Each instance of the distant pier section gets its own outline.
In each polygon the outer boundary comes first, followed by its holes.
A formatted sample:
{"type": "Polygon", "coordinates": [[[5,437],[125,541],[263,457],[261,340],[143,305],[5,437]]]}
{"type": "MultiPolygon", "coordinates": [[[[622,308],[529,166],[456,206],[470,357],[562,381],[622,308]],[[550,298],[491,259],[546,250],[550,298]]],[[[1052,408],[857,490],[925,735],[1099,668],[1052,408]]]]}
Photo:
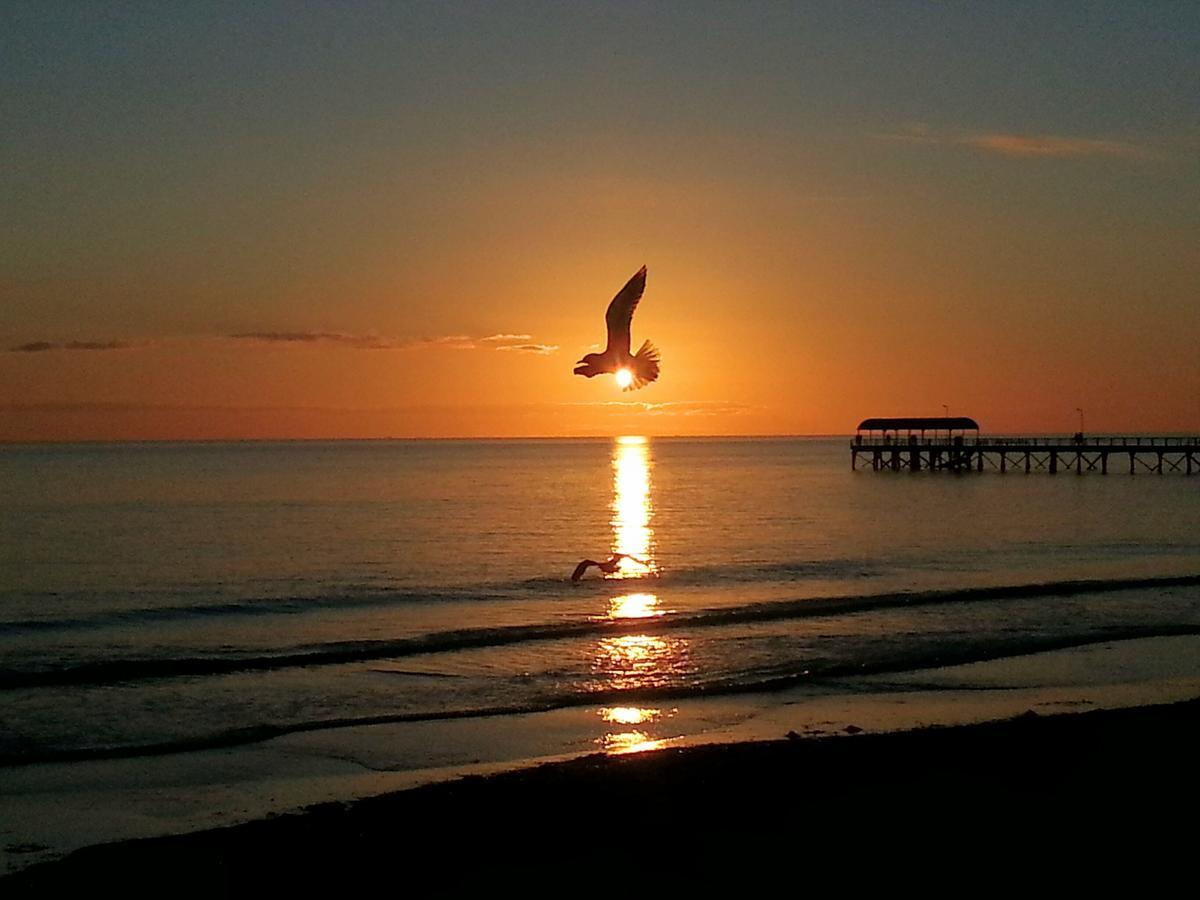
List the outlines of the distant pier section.
{"type": "Polygon", "coordinates": [[[978,422],[968,417],[911,417],[907,418],[869,418],[860,423],[851,444],[852,470],[858,470],[860,462],[875,471],[921,471],[982,472],[986,470],[1057,473],[1072,470],[1076,473],[1138,472],[1200,474],[1200,436],[1086,436],[1080,432],[1071,437],[981,437],[978,422]]]}

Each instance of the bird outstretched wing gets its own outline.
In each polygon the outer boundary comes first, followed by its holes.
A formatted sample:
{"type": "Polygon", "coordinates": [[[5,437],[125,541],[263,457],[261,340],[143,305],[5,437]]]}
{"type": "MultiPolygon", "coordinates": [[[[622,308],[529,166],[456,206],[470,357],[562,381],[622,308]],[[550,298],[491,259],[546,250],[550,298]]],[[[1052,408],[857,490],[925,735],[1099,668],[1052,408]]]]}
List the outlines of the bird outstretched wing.
{"type": "Polygon", "coordinates": [[[631,343],[631,319],[644,292],[646,280],[646,267],[642,266],[614,298],[606,311],[607,339],[606,355],[616,351],[628,356],[631,343]]]}
{"type": "Polygon", "coordinates": [[[571,579],[573,581],[578,581],[583,575],[589,567],[600,565],[596,561],[589,559],[583,559],[578,565],[572,574],[571,579]]]}

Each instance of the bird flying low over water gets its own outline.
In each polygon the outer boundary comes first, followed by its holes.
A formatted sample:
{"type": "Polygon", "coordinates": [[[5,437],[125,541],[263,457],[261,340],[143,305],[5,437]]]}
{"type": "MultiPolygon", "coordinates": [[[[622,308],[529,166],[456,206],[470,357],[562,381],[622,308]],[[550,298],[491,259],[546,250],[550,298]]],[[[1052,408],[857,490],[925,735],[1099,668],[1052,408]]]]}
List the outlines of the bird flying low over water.
{"type": "Polygon", "coordinates": [[[589,559],[585,559],[580,562],[572,573],[571,581],[579,581],[589,567],[596,567],[606,574],[614,574],[620,567],[620,562],[624,559],[630,559],[646,568],[650,568],[650,563],[627,554],[618,553],[610,556],[608,560],[602,562],[589,559]]]}
{"type": "Polygon", "coordinates": [[[657,379],[660,371],[660,355],[658,349],[647,340],[642,345],[636,354],[631,355],[631,320],[644,291],[647,267],[643,266],[612,300],[606,312],[607,344],[603,353],[588,353],[578,363],[573,373],[590,378],[600,374],[615,374],[618,385],[626,391],[640,388],[657,379]]]}

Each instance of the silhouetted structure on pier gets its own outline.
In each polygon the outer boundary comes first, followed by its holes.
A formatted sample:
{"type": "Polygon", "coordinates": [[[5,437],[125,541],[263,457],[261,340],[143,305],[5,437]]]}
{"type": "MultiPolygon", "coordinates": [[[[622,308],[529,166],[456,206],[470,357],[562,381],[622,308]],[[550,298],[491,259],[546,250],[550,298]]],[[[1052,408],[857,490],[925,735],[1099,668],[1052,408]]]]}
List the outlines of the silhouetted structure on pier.
{"type": "Polygon", "coordinates": [[[967,417],[931,417],[927,418],[869,418],[860,423],[851,446],[852,467],[855,471],[860,456],[870,460],[872,470],[982,472],[988,467],[1004,473],[1013,468],[1028,473],[1042,469],[1052,474],[1073,468],[1078,475],[1091,470],[1108,474],[1111,456],[1123,462],[1127,455],[1130,475],[1142,470],[1155,473],[1178,472],[1189,475],[1200,471],[1200,437],[1160,437],[1138,436],[1090,437],[1078,432],[1072,437],[980,437],[978,422],[967,417]]]}

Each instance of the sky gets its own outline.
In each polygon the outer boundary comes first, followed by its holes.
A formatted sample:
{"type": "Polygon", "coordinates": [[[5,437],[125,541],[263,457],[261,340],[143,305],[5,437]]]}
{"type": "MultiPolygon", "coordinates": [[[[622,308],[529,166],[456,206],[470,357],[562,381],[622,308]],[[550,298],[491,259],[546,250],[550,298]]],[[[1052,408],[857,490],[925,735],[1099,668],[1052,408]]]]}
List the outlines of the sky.
{"type": "Polygon", "coordinates": [[[971,415],[990,433],[1075,432],[1145,432],[1200,431],[1200,5],[1177,3],[76,3],[6,1],[0,18],[0,440],[325,438],[721,434],[844,434],[869,415],[971,415]],[[605,305],[643,263],[648,287],[633,321],[634,347],[648,337],[663,353],[660,381],[623,394],[609,377],[573,377],[574,362],[603,342],[605,305]]]}

